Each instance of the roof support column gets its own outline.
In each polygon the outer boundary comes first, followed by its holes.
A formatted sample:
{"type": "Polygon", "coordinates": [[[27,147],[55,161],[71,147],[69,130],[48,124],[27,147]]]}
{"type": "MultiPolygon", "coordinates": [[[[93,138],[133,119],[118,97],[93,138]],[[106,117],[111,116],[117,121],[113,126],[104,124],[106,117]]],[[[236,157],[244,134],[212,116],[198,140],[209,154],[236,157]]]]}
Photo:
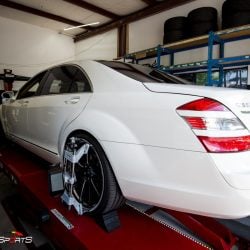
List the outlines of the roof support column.
{"type": "Polygon", "coordinates": [[[128,25],[126,24],[124,24],[118,27],[117,46],[117,57],[121,57],[127,54],[128,50],[128,33],[129,35],[128,29],[128,25]]]}

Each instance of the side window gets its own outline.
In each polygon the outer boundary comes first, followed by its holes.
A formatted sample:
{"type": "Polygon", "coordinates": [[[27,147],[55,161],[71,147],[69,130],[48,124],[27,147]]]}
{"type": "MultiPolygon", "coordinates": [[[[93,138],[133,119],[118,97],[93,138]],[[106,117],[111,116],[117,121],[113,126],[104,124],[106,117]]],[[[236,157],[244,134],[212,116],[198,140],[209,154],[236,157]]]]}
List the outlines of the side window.
{"type": "Polygon", "coordinates": [[[19,90],[17,98],[18,99],[26,98],[35,96],[36,95],[39,88],[44,77],[47,72],[48,71],[45,71],[40,73],[33,78],[31,79],[19,90]]]}
{"type": "Polygon", "coordinates": [[[76,67],[72,66],[61,66],[52,69],[49,74],[44,87],[43,94],[56,94],[69,93],[71,88],[72,83],[74,79],[77,69],[76,67]]]}
{"type": "Polygon", "coordinates": [[[89,81],[82,71],[79,69],[77,69],[77,71],[73,81],[70,89],[70,93],[75,93],[86,92],[90,92],[91,90],[90,84],[89,81]]]}

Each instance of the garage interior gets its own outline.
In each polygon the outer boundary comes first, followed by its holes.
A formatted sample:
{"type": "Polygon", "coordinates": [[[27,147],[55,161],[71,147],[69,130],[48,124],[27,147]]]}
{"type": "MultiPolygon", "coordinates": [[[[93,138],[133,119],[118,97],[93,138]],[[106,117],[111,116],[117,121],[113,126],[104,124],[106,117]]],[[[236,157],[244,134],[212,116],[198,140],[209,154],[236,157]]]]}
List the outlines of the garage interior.
{"type": "MultiPolygon", "coordinates": [[[[96,0],[0,0],[0,95],[5,91],[18,91],[28,79],[43,70],[55,65],[71,61],[92,60],[112,60],[145,65],[189,80],[193,85],[250,90],[250,0],[96,0]]],[[[9,244],[0,242],[0,249],[170,249],[250,249],[250,218],[231,221],[202,218],[175,211],[156,209],[149,206],[128,201],[124,208],[106,218],[102,217],[94,219],[84,215],[80,216],[66,208],[60,201],[60,197],[51,194],[51,184],[48,180],[54,173],[49,170],[50,165],[8,141],[0,135],[0,209],[0,239],[13,230],[19,231],[26,235],[33,235],[33,244],[9,244]],[[50,208],[62,209],[66,226],[55,214],[51,213],[50,208]],[[19,194],[19,189],[28,196],[24,200],[32,207],[20,206],[24,199],[19,194]],[[76,231],[67,228],[71,223],[75,226],[76,231]],[[22,219],[21,212],[25,215],[22,219]]]]}

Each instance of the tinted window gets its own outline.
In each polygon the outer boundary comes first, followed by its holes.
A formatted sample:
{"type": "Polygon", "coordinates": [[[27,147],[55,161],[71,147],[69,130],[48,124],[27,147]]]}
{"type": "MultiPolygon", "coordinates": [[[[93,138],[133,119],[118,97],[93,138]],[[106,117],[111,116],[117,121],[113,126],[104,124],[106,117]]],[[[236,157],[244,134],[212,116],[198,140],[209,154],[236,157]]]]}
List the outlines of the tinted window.
{"type": "Polygon", "coordinates": [[[164,72],[160,71],[156,69],[153,69],[149,67],[136,64],[131,64],[119,62],[109,61],[98,61],[101,63],[117,71],[122,74],[127,76],[135,80],[142,82],[155,82],[168,83],[185,84],[189,84],[191,83],[183,79],[164,72]]]}
{"type": "Polygon", "coordinates": [[[87,78],[81,70],[77,69],[76,76],[75,74],[74,80],[71,86],[70,91],[71,93],[84,92],[90,92],[91,90],[90,84],[88,79],[87,78]]]}
{"type": "Polygon", "coordinates": [[[51,70],[47,79],[46,82],[43,92],[43,94],[54,94],[73,93],[91,91],[89,82],[82,71],[76,67],[74,66],[61,66],[51,70]]]}
{"type": "Polygon", "coordinates": [[[71,85],[72,83],[77,70],[77,68],[72,66],[61,66],[59,67],[58,67],[51,69],[47,79],[45,85],[43,92],[45,94],[57,94],[68,93],[71,87],[71,85]]]}
{"type": "Polygon", "coordinates": [[[19,99],[31,97],[36,96],[43,79],[44,79],[44,77],[47,72],[48,71],[43,71],[45,72],[40,73],[33,78],[28,81],[20,90],[18,93],[17,99],[19,99]]]}

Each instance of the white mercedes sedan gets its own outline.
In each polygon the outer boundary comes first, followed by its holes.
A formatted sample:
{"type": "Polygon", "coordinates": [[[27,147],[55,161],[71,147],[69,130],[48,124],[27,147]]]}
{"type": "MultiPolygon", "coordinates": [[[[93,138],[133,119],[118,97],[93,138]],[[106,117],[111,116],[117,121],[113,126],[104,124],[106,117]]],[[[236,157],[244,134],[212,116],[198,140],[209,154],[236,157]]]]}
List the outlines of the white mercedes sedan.
{"type": "Polygon", "coordinates": [[[28,81],[14,97],[6,92],[3,96],[3,104],[0,111],[2,127],[6,136],[51,163],[64,165],[64,157],[68,152],[83,149],[85,153],[78,157],[75,166],[75,182],[72,190],[75,197],[89,213],[107,212],[120,206],[125,198],[171,209],[219,218],[242,218],[250,215],[250,91],[188,85],[185,81],[174,76],[144,66],[108,61],[83,61],[53,67],[38,74],[28,81]]]}

